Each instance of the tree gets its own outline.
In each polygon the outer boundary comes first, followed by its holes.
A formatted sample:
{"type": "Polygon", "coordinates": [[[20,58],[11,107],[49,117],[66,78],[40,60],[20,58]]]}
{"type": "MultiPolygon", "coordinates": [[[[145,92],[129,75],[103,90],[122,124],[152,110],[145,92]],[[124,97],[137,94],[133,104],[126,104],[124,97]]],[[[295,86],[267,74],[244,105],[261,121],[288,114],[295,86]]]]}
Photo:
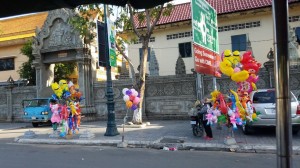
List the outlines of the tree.
{"type": "MultiPolygon", "coordinates": [[[[140,65],[139,76],[138,82],[135,81],[135,74],[133,66],[129,58],[124,53],[124,43],[130,43],[124,40],[120,40],[120,38],[116,38],[116,47],[121,55],[127,60],[130,66],[133,77],[133,87],[140,92],[140,101],[138,109],[134,113],[132,122],[135,124],[142,124],[142,114],[143,104],[145,89],[146,65],[147,61],[149,40],[153,32],[154,28],[162,15],[170,15],[172,8],[172,6],[169,2],[165,8],[163,3],[159,6],[149,9],[145,9],[145,11],[138,11],[128,4],[122,11],[117,19],[115,23],[117,28],[121,28],[127,31],[132,31],[132,34],[137,37],[132,39],[140,39],[142,43],[143,55],[140,65]],[[138,30],[137,25],[140,25],[145,22],[146,24],[146,31],[138,30]],[[133,17],[137,16],[139,24],[135,24],[133,17]]],[[[103,18],[103,13],[100,9],[98,5],[83,5],[76,8],[79,12],[78,18],[73,19],[72,23],[74,27],[80,30],[80,34],[84,37],[87,35],[84,33],[92,33],[90,26],[93,14],[99,12],[98,14],[103,18]]],[[[113,8],[109,8],[109,14],[113,14],[112,9],[113,8]]]]}
{"type": "Polygon", "coordinates": [[[32,67],[32,62],[34,59],[34,57],[32,53],[32,40],[28,40],[23,46],[20,51],[22,54],[28,57],[28,61],[23,63],[17,72],[19,73],[20,77],[28,80],[28,85],[35,85],[36,83],[36,78],[35,69],[36,68],[32,67]]]}
{"type": "Polygon", "coordinates": [[[125,11],[129,11],[129,18],[128,18],[126,13],[121,14],[118,21],[117,22],[118,24],[122,23],[124,29],[127,30],[132,30],[137,37],[142,43],[143,57],[142,55],[141,61],[139,67],[139,77],[138,86],[137,90],[140,92],[140,101],[138,109],[134,111],[132,122],[135,124],[142,124],[142,118],[143,102],[145,94],[145,90],[146,84],[145,86],[146,78],[146,69],[148,53],[149,40],[153,32],[154,28],[162,15],[170,15],[170,13],[172,9],[172,4],[168,3],[166,7],[164,9],[164,4],[162,4],[156,7],[149,9],[144,9],[146,10],[141,12],[134,9],[128,4],[127,6],[128,10],[122,10],[125,11]],[[146,23],[146,30],[138,30],[138,26],[143,25],[141,24],[146,23]],[[134,21],[134,17],[138,17],[137,18],[138,23],[136,24],[134,21]]]}

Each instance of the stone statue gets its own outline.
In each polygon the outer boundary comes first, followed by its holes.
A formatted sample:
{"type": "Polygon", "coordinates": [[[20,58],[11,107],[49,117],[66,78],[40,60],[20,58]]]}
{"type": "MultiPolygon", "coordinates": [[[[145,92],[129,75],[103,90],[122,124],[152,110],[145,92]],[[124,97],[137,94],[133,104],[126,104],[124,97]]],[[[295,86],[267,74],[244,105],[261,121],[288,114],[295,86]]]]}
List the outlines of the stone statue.
{"type": "Polygon", "coordinates": [[[64,44],[61,42],[63,42],[62,38],[64,33],[64,29],[62,28],[62,24],[60,20],[58,20],[58,22],[55,29],[54,29],[52,34],[50,38],[49,45],[50,46],[58,46],[64,44]]]}
{"type": "Polygon", "coordinates": [[[267,57],[269,60],[273,60],[274,58],[274,53],[272,48],[270,48],[270,50],[267,55],[267,57]]]}

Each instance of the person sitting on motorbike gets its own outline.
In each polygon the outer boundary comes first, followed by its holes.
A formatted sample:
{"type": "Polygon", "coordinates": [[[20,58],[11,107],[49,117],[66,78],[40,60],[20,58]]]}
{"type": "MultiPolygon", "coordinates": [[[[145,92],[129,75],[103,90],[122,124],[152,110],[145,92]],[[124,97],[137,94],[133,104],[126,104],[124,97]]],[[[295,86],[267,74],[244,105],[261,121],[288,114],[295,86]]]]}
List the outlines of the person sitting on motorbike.
{"type": "Polygon", "coordinates": [[[203,124],[205,130],[206,136],[203,138],[206,140],[211,140],[213,139],[212,130],[210,124],[207,124],[208,120],[207,122],[206,116],[208,108],[212,107],[212,104],[208,98],[207,97],[204,101],[204,103],[201,108],[201,110],[199,107],[199,112],[200,118],[203,124]]]}

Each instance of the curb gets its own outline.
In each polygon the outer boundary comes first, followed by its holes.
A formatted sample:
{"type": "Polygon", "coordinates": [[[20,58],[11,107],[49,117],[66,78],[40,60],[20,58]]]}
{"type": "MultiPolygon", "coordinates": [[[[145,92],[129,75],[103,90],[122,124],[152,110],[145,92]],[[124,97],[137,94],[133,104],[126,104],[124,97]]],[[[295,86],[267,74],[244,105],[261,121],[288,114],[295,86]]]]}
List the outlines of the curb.
{"type": "MultiPolygon", "coordinates": [[[[213,143],[160,143],[157,141],[124,141],[128,144],[127,148],[143,148],[162,149],[165,147],[174,147],[180,150],[191,150],[208,151],[223,151],[241,153],[263,153],[276,154],[276,146],[266,145],[229,145],[213,143]]],[[[123,142],[120,140],[81,140],[73,139],[69,140],[63,139],[53,139],[49,141],[49,139],[35,139],[19,138],[15,138],[14,142],[24,144],[38,144],[61,145],[72,145],[101,146],[110,146],[117,147],[119,143],[123,142]]],[[[293,146],[293,155],[300,155],[300,146],[293,146]]]]}

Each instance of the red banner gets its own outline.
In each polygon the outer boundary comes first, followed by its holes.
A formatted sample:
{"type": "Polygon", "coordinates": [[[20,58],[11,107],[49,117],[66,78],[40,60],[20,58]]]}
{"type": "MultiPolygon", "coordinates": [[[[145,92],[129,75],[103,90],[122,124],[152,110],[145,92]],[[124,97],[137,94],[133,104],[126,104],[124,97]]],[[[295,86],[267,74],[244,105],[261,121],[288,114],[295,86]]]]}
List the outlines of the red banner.
{"type": "Polygon", "coordinates": [[[220,62],[220,58],[219,54],[215,53],[200,46],[196,44],[193,44],[194,57],[195,65],[195,70],[196,72],[201,74],[212,75],[217,77],[221,77],[221,75],[219,71],[218,72],[220,62]]]}

